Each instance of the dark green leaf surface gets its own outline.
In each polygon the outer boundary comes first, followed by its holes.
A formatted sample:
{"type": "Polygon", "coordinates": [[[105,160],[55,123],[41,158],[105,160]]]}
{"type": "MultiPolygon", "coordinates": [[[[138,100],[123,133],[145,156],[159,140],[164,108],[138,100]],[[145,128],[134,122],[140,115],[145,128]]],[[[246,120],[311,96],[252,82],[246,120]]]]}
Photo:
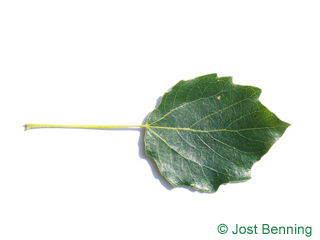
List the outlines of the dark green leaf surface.
{"type": "Polygon", "coordinates": [[[258,98],[261,93],[260,88],[232,84],[232,77],[222,77],[218,78],[216,74],[211,74],[186,81],[182,80],[164,95],[158,107],[149,115],[146,125],[145,143],[147,155],[154,159],[162,175],[174,186],[189,186],[193,188],[209,192],[215,192],[221,184],[236,181],[249,180],[252,165],[262,157],[281,136],[289,125],[282,121],[259,102],[258,98]]]}

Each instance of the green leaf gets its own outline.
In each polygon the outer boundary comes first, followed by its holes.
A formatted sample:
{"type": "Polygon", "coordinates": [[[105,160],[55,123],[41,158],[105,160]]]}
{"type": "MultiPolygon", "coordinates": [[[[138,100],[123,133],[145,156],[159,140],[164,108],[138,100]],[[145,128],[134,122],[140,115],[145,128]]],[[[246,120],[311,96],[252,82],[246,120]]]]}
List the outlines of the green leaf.
{"type": "Polygon", "coordinates": [[[282,135],[290,124],[282,121],[259,102],[258,98],[261,93],[260,88],[232,84],[232,77],[222,77],[218,78],[216,74],[211,74],[186,81],[181,81],[164,95],[159,105],[148,117],[146,125],[145,142],[147,155],[153,158],[163,176],[174,186],[187,186],[208,192],[215,192],[221,184],[250,179],[250,172],[252,165],[260,159],[282,135]]]}
{"type": "Polygon", "coordinates": [[[250,172],[252,165],[260,159],[282,135],[290,124],[283,122],[257,100],[262,91],[257,87],[234,85],[231,77],[222,77],[218,78],[216,74],[211,74],[186,81],[181,81],[164,95],[159,105],[149,116],[145,125],[68,125],[46,124],[25,124],[25,130],[40,128],[77,128],[100,129],[137,127],[146,127],[145,139],[146,153],[154,159],[162,175],[174,186],[187,186],[209,192],[215,192],[221,184],[230,182],[246,180],[250,178],[250,172]]]}

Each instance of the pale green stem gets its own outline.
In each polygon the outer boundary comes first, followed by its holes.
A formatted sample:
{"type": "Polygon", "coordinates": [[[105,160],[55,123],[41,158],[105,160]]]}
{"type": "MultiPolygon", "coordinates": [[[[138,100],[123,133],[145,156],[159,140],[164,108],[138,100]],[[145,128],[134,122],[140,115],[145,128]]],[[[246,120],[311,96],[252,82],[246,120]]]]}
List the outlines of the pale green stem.
{"type": "Polygon", "coordinates": [[[24,124],[25,130],[41,128],[68,128],[87,129],[107,129],[126,128],[130,128],[147,127],[147,125],[68,125],[50,124],[24,124]]]}

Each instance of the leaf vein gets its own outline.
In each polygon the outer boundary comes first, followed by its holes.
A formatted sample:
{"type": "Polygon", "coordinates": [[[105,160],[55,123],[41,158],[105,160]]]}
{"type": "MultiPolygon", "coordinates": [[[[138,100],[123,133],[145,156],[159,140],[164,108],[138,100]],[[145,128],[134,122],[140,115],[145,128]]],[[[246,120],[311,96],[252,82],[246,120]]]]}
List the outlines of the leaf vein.
{"type": "Polygon", "coordinates": [[[219,94],[228,92],[235,91],[233,88],[232,90],[226,91],[221,91],[216,94],[206,98],[200,98],[183,104],[171,110],[162,117],[155,121],[148,124],[150,126],[155,123],[160,121],[166,117],[174,111],[180,108],[195,102],[210,98],[212,98],[218,95],[219,94]]]}
{"type": "Polygon", "coordinates": [[[285,126],[264,127],[255,128],[239,129],[238,130],[234,129],[222,129],[204,130],[200,130],[188,128],[181,128],[171,127],[157,126],[153,126],[147,125],[146,127],[150,129],[154,128],[170,130],[182,130],[187,131],[204,133],[213,132],[233,132],[250,131],[267,129],[280,128],[285,128],[285,126]]]}
{"type": "Polygon", "coordinates": [[[219,143],[224,145],[227,146],[227,147],[243,153],[248,154],[257,153],[262,151],[253,152],[249,152],[241,150],[235,147],[231,146],[226,143],[219,140],[215,138],[209,133],[207,133],[211,138],[217,142],[219,142],[219,143]]]}
{"type": "Polygon", "coordinates": [[[240,167],[238,166],[230,160],[227,158],[223,156],[210,147],[200,136],[196,133],[197,136],[203,144],[207,147],[213,152],[222,158],[226,160],[237,167],[240,167]]]}
{"type": "Polygon", "coordinates": [[[240,103],[246,101],[244,100],[248,100],[253,101],[249,98],[253,95],[255,94],[252,94],[252,95],[237,102],[217,111],[202,118],[190,126],[188,127],[191,128],[197,124],[205,119],[214,115],[230,108],[240,103]]]}
{"type": "Polygon", "coordinates": [[[197,164],[197,165],[202,166],[213,171],[227,176],[231,176],[231,175],[224,173],[212,168],[201,164],[184,156],[178,151],[172,147],[159,135],[154,131],[151,128],[150,131],[151,131],[161,140],[171,149],[173,150],[179,155],[183,158],[187,160],[197,164]]]}
{"type": "Polygon", "coordinates": [[[254,111],[239,117],[239,118],[236,119],[227,125],[225,128],[226,129],[236,122],[245,117],[251,115],[255,113],[264,112],[264,110],[259,110],[261,111],[254,111]]]}

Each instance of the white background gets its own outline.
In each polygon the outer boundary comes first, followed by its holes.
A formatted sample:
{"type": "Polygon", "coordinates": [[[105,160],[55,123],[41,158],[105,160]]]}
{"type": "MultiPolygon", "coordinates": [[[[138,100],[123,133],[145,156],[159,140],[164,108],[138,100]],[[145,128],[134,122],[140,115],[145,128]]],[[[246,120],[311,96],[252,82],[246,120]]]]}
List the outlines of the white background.
{"type": "Polygon", "coordinates": [[[0,240],[19,239],[141,239],[306,239],[305,235],[261,235],[261,223],[277,226],[313,226],[312,239],[319,239],[319,133],[319,67],[320,62],[319,7],[316,1],[100,1],[1,1],[0,8],[0,240]],[[281,119],[292,124],[282,137],[252,170],[252,179],[244,183],[222,185],[216,193],[210,194],[182,188],[173,189],[160,175],[153,162],[144,153],[143,130],[100,130],[48,129],[23,131],[23,123],[86,124],[143,124],[149,112],[153,110],[162,95],[181,79],[188,79],[215,72],[220,76],[233,76],[234,83],[257,86],[263,90],[260,100],[281,119]],[[257,224],[259,235],[234,235],[230,232],[236,224],[247,226],[257,224]],[[216,229],[221,222],[229,225],[229,232],[222,236],[216,229]]]}

